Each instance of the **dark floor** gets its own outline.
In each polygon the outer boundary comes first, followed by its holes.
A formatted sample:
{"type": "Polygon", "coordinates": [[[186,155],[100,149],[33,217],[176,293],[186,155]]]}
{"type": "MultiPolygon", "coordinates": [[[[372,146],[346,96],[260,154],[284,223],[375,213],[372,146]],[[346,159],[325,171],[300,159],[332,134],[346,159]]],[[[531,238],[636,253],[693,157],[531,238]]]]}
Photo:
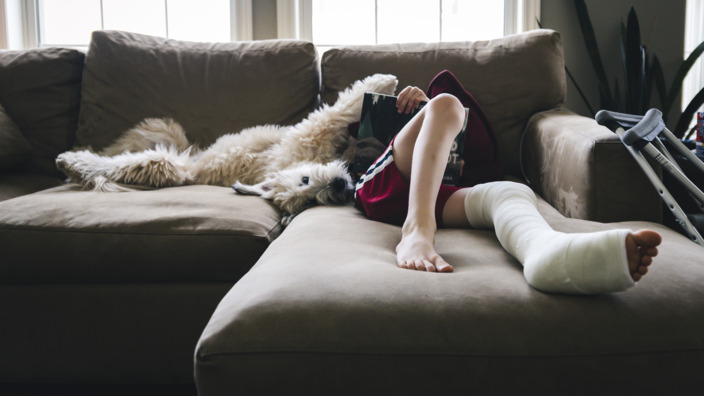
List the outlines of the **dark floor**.
{"type": "Polygon", "coordinates": [[[166,385],[158,384],[83,384],[0,384],[0,396],[124,396],[193,396],[198,395],[194,384],[170,384],[166,385]]]}

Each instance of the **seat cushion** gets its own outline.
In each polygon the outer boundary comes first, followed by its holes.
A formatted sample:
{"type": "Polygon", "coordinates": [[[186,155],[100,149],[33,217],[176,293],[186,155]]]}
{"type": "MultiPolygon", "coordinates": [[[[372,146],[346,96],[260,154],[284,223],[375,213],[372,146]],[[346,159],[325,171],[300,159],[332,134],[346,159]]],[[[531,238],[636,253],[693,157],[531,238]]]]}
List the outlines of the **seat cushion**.
{"type": "Polygon", "coordinates": [[[120,282],[235,281],[251,267],[281,231],[279,212],[266,201],[258,197],[237,195],[231,188],[211,186],[189,186],[121,193],[98,193],[82,191],[75,184],[60,187],[0,202],[0,249],[2,256],[0,283],[45,282],[120,282]]]}
{"type": "Polygon", "coordinates": [[[602,224],[564,218],[542,201],[539,208],[555,229],[571,232],[626,227],[636,229],[653,226],[664,235],[664,242],[649,275],[628,292],[591,296],[545,294],[530,287],[523,277],[521,265],[503,250],[491,230],[439,230],[436,242],[437,251],[455,267],[455,273],[443,274],[411,271],[396,267],[394,248],[400,239],[400,228],[367,220],[355,208],[313,208],[299,215],[280,238],[276,240],[249,273],[238,282],[218,306],[202,336],[196,353],[196,381],[201,395],[244,393],[278,394],[294,388],[305,394],[465,394],[469,392],[500,394],[544,393],[569,394],[576,389],[587,394],[625,390],[654,395],[703,385],[699,369],[704,363],[704,282],[703,249],[671,230],[649,223],[602,224]]]}
{"type": "Polygon", "coordinates": [[[236,132],[248,127],[266,124],[292,124],[301,120],[317,106],[319,81],[317,54],[314,44],[296,40],[216,43],[195,43],[117,31],[95,31],[93,35],[85,63],[77,137],[78,146],[91,146],[98,150],[113,142],[121,134],[147,117],[171,117],[183,125],[190,141],[205,147],[215,141],[221,134],[236,132]]]}

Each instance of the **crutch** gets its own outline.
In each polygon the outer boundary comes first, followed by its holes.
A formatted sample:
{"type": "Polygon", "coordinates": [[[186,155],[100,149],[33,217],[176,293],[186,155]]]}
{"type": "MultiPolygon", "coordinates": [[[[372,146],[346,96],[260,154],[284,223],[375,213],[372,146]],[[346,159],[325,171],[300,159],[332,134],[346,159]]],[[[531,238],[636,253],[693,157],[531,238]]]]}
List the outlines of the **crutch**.
{"type": "Polygon", "coordinates": [[[675,149],[695,166],[696,170],[704,174],[704,164],[678,139],[667,129],[662,119],[662,113],[656,109],[651,109],[643,116],[638,116],[602,110],[597,113],[595,118],[599,124],[607,127],[617,134],[633,157],[644,172],[674,216],[676,222],[682,226],[687,236],[697,244],[704,246],[704,241],[698,229],[692,224],[692,220],[700,219],[702,215],[686,215],[641,152],[647,153],[683,186],[696,202],[700,211],[704,213],[704,194],[682,171],[665,146],[658,137],[660,135],[675,149]]]}

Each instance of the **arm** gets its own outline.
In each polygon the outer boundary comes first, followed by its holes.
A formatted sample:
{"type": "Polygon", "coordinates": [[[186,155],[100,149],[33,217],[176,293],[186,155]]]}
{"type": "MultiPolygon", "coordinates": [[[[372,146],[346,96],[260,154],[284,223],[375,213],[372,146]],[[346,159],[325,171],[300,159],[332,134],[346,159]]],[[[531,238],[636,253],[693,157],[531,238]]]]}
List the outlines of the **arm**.
{"type": "Polygon", "coordinates": [[[655,190],[617,136],[608,129],[597,124],[594,119],[580,116],[567,110],[554,110],[536,114],[528,123],[521,149],[524,173],[534,190],[550,204],[567,217],[606,222],[640,220],[662,222],[662,204],[655,190]]]}

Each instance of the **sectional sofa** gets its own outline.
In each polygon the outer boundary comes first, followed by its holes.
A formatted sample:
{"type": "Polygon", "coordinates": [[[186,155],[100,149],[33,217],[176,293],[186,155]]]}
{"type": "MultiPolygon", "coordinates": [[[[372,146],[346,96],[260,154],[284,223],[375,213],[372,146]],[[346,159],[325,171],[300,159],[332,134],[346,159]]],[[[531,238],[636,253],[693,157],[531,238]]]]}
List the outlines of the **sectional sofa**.
{"type": "Polygon", "coordinates": [[[87,53],[61,47],[0,53],[0,383],[159,384],[196,384],[199,394],[501,394],[694,393],[704,387],[704,249],[664,225],[660,200],[613,132],[564,108],[566,87],[562,43],[556,31],[540,30],[489,41],[343,47],[319,54],[312,43],[289,40],[222,43],[188,43],[118,31],[95,32],[87,53]],[[78,146],[100,149],[145,117],[172,117],[183,124],[192,142],[205,146],[222,134],[259,124],[293,124],[356,80],[374,73],[394,73],[400,84],[424,87],[441,70],[451,70],[482,106],[495,132],[496,162],[507,179],[528,183],[540,197],[539,210],[554,228],[568,233],[620,228],[655,228],[665,239],[650,273],[631,291],[597,296],[552,295],[535,290],[525,283],[520,265],[501,248],[492,231],[443,229],[437,233],[436,248],[456,268],[453,274],[423,273],[396,268],[394,249],[400,238],[400,227],[370,221],[352,205],[309,208],[284,228],[274,207],[262,198],[237,195],[230,188],[198,185],[121,193],[95,193],[64,182],[54,165],[55,155],[78,146]]]}

